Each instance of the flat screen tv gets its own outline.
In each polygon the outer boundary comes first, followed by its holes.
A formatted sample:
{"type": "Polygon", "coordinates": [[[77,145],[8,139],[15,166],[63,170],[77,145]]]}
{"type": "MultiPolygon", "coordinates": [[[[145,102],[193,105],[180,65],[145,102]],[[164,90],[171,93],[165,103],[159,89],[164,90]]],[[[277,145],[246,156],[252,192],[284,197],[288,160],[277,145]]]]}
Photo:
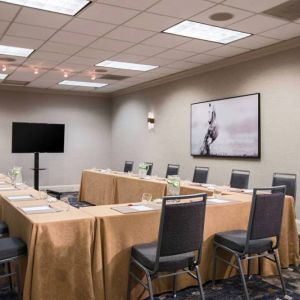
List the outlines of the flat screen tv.
{"type": "Polygon", "coordinates": [[[227,157],[250,158],[260,158],[260,93],[233,97],[195,103],[191,104],[191,155],[205,157],[227,157]]]}
{"type": "Polygon", "coordinates": [[[32,123],[12,122],[12,153],[37,153],[35,152],[44,153],[60,153],[64,152],[64,145],[65,125],[63,124],[32,123]]]}

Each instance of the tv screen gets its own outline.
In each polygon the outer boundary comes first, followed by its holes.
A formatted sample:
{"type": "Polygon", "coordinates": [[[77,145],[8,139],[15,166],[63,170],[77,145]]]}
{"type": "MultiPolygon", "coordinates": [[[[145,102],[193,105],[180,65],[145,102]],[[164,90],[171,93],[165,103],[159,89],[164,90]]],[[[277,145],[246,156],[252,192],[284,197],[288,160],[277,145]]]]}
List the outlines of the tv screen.
{"type": "Polygon", "coordinates": [[[30,123],[13,122],[12,127],[12,153],[32,153],[36,152],[43,153],[47,152],[50,153],[59,153],[64,152],[64,141],[65,125],[63,124],[30,123]]]}
{"type": "Polygon", "coordinates": [[[229,157],[252,158],[260,158],[260,93],[234,97],[196,103],[191,104],[191,155],[195,156],[210,157],[229,157]]]}

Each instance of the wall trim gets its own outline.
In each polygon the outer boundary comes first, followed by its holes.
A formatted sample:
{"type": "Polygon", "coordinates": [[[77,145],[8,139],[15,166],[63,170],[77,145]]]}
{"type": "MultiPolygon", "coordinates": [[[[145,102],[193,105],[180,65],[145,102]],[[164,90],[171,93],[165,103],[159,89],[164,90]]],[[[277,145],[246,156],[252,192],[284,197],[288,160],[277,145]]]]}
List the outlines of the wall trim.
{"type": "Polygon", "coordinates": [[[53,189],[54,190],[58,188],[67,188],[65,189],[69,188],[73,189],[78,188],[79,191],[80,187],[80,184],[72,184],[70,185],[61,185],[45,186],[40,186],[40,190],[45,190],[49,189],[49,190],[53,189]]]}
{"type": "Polygon", "coordinates": [[[300,219],[296,219],[296,222],[298,234],[300,233],[300,219]]]}

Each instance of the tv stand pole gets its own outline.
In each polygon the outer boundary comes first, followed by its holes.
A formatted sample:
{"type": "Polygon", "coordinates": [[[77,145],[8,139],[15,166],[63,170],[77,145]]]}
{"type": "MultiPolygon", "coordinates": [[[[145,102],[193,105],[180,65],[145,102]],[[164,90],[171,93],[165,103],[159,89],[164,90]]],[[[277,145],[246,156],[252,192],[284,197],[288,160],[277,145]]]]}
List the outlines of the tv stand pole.
{"type": "Polygon", "coordinates": [[[39,154],[40,153],[36,152],[34,154],[34,168],[32,169],[34,172],[34,188],[37,190],[39,190],[39,171],[43,170],[47,170],[44,168],[39,168],[39,154]]]}

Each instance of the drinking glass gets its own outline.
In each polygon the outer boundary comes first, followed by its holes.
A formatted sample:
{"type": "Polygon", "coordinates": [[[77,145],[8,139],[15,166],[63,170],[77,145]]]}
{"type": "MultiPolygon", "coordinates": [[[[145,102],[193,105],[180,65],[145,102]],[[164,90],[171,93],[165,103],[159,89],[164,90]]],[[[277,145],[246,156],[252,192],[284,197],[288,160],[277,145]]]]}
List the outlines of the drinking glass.
{"type": "Polygon", "coordinates": [[[60,199],[60,207],[62,210],[66,212],[70,210],[70,205],[68,197],[64,197],[60,199]]]}
{"type": "Polygon", "coordinates": [[[218,186],[216,186],[214,190],[214,195],[213,193],[214,198],[219,199],[221,199],[222,189],[222,187],[218,186]]]}
{"type": "Polygon", "coordinates": [[[39,191],[39,200],[44,200],[45,202],[48,198],[48,194],[47,193],[43,191],[39,191]]]}
{"type": "Polygon", "coordinates": [[[152,194],[148,193],[143,193],[142,198],[142,202],[150,202],[152,199],[152,194]]]}
{"type": "Polygon", "coordinates": [[[169,175],[167,179],[167,193],[168,195],[175,196],[180,194],[180,177],[176,175],[169,175]]]}

